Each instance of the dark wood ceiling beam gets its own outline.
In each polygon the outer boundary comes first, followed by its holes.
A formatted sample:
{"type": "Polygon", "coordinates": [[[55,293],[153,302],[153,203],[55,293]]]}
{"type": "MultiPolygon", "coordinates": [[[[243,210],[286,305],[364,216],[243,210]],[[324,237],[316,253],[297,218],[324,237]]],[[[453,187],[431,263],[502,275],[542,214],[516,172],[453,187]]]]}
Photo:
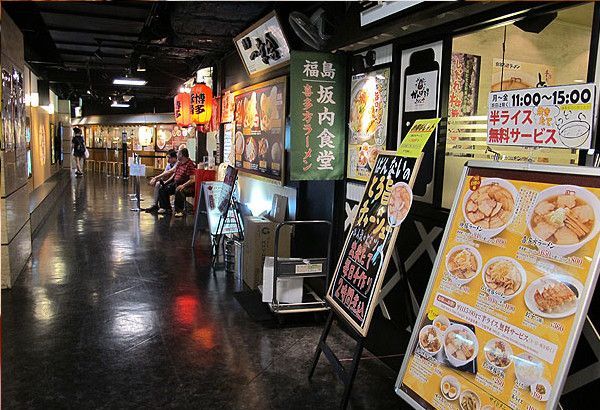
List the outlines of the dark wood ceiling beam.
{"type": "MultiPolygon", "coordinates": [[[[68,41],[60,40],[58,41],[54,40],[55,44],[60,50],[60,46],[89,46],[98,47],[100,44],[97,42],[75,41],[68,41]]],[[[110,44],[112,40],[105,40],[99,39],[101,42],[101,46],[108,48],[120,49],[133,50],[134,46],[134,42],[125,42],[114,45],[110,44]],[[131,44],[130,46],[122,45],[123,44],[131,44]]]]}
{"type": "Polygon", "coordinates": [[[133,39],[137,40],[139,33],[128,32],[110,31],[105,31],[89,29],[81,28],[68,28],[63,26],[53,25],[47,25],[47,29],[50,31],[55,31],[69,33],[79,33],[90,34],[107,35],[125,37],[129,37],[133,39]]]}
{"type": "Polygon", "coordinates": [[[92,65],[88,62],[74,61],[65,61],[64,63],[65,67],[71,68],[84,69],[88,69],[96,71],[121,71],[131,66],[128,64],[119,64],[113,63],[107,64],[103,64],[100,66],[97,64],[92,65]]]}
{"type": "Polygon", "coordinates": [[[125,59],[129,60],[130,55],[127,53],[122,54],[108,53],[101,51],[97,52],[99,53],[93,52],[76,50],[68,49],[58,49],[60,55],[72,55],[85,56],[92,57],[98,55],[103,58],[105,57],[112,58],[125,59]]]}
{"type": "Polygon", "coordinates": [[[96,18],[111,19],[109,20],[135,22],[144,23],[146,19],[144,18],[137,18],[133,16],[122,15],[118,15],[107,13],[87,13],[79,11],[65,10],[61,10],[53,9],[52,6],[44,6],[42,2],[38,7],[42,14],[51,14],[59,16],[61,15],[69,17],[96,18]]]}

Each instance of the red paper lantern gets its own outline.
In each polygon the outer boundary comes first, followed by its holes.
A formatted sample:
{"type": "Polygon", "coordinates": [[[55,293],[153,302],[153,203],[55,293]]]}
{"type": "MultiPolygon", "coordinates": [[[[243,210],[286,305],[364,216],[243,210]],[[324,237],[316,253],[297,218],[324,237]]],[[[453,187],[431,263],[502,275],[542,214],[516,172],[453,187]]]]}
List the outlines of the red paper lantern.
{"type": "Polygon", "coordinates": [[[190,94],[186,93],[178,93],[174,98],[174,107],[175,119],[178,126],[186,127],[190,125],[192,121],[191,114],[191,99],[190,94]]]}
{"type": "Polygon", "coordinates": [[[204,83],[193,85],[191,92],[192,122],[198,125],[202,125],[206,124],[210,121],[212,114],[213,97],[211,89],[204,83]]]}

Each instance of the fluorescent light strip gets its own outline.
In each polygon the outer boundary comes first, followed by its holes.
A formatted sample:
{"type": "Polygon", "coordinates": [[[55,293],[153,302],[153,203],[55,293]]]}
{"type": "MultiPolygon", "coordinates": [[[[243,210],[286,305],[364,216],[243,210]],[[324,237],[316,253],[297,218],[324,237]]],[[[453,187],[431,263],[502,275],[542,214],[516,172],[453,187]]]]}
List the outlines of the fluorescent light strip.
{"type": "Polygon", "coordinates": [[[138,86],[142,86],[146,85],[147,81],[138,79],[124,78],[117,78],[113,80],[113,84],[116,85],[127,85],[138,86]]]}
{"type": "Polygon", "coordinates": [[[111,107],[122,108],[126,108],[130,107],[130,104],[126,103],[121,103],[113,102],[111,105],[111,107]]]}

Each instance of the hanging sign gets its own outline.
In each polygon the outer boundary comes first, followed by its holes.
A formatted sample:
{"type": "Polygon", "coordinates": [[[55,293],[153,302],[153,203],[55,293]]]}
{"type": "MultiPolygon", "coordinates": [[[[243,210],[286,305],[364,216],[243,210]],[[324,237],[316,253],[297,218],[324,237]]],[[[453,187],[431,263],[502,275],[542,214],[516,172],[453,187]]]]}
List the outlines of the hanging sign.
{"type": "Polygon", "coordinates": [[[422,158],[403,158],[387,150],[379,154],[359,205],[357,213],[352,224],[326,296],[332,307],[362,336],[366,336],[374,310],[377,304],[377,299],[399,230],[400,225],[409,212],[412,202],[412,187],[422,158]]]}
{"type": "Polygon", "coordinates": [[[290,56],[290,51],[288,43],[278,18],[277,13],[273,11],[233,39],[241,59],[249,75],[253,76],[260,73],[264,74],[289,64],[290,56]]]}
{"type": "Polygon", "coordinates": [[[348,148],[347,178],[362,181],[367,181],[372,170],[378,153],[386,149],[389,89],[390,83],[390,68],[383,68],[369,72],[354,75],[351,81],[348,148]]]}
{"type": "Polygon", "coordinates": [[[235,96],[235,133],[234,137],[235,167],[243,172],[282,181],[283,176],[285,121],[286,116],[285,107],[286,77],[281,77],[252,86],[243,90],[235,96]]]}
{"type": "Polygon", "coordinates": [[[205,83],[194,84],[191,90],[190,96],[191,108],[191,121],[197,125],[202,125],[206,124],[211,120],[213,100],[212,91],[205,83]]]}
{"type": "Polygon", "coordinates": [[[509,163],[469,162],[463,174],[451,214],[396,385],[396,392],[416,408],[483,408],[536,410],[556,408],[598,276],[600,216],[600,169],[509,163]]]}
{"type": "Polygon", "coordinates": [[[293,51],[291,59],[290,77],[291,155],[291,180],[334,180],[343,178],[345,127],[345,56],[326,53],[293,51]]]}
{"type": "Polygon", "coordinates": [[[587,149],[591,147],[596,97],[596,87],[593,83],[561,86],[533,88],[508,91],[493,92],[489,94],[487,127],[488,135],[487,144],[545,147],[587,149]]]}
{"type": "Polygon", "coordinates": [[[186,127],[190,125],[191,121],[191,101],[190,94],[186,93],[178,93],[174,98],[174,107],[175,119],[176,123],[180,126],[186,127]]]}
{"type": "Polygon", "coordinates": [[[435,118],[433,119],[420,119],[415,121],[407,134],[403,139],[397,150],[397,154],[407,157],[417,158],[422,152],[427,142],[440,120],[440,118],[435,118]]]}
{"type": "Polygon", "coordinates": [[[222,97],[221,104],[221,122],[223,123],[234,122],[234,113],[235,107],[234,94],[229,91],[225,91],[222,97]]]}

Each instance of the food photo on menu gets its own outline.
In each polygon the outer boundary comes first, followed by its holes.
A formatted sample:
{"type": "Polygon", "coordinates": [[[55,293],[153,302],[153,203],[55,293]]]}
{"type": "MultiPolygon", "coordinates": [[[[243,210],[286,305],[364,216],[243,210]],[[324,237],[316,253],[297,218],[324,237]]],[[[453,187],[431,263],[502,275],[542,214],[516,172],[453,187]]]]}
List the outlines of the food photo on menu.
{"type": "Polygon", "coordinates": [[[442,252],[430,295],[425,298],[425,313],[419,321],[404,380],[400,388],[425,408],[455,408],[461,410],[483,410],[516,408],[531,409],[545,408],[555,389],[558,369],[566,349],[589,275],[595,274],[592,263],[600,229],[600,189],[564,184],[556,184],[471,175],[466,177],[445,243],[440,248],[442,252]],[[431,385],[439,386],[433,391],[431,385]]]}
{"type": "Polygon", "coordinates": [[[273,85],[267,85],[258,89],[237,95],[235,99],[235,121],[236,125],[234,139],[235,164],[237,168],[256,174],[278,179],[281,175],[283,154],[282,140],[283,132],[283,98],[280,83],[273,85]]]}
{"type": "Polygon", "coordinates": [[[365,74],[360,74],[353,77],[351,86],[350,97],[348,156],[348,178],[366,181],[374,167],[377,156],[385,148],[387,133],[387,111],[390,69],[384,68],[365,74]]]}

